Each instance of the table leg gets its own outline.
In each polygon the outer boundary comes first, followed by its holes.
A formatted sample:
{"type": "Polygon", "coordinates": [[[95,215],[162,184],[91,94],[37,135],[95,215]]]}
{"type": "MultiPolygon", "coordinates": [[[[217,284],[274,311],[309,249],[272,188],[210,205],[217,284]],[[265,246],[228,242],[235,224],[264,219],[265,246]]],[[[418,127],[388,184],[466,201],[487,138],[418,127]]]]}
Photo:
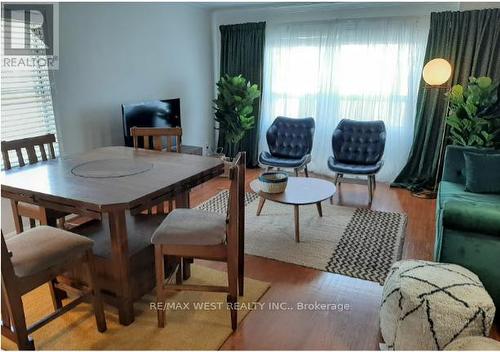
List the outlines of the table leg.
{"type": "Polygon", "coordinates": [[[189,191],[183,191],[185,192],[180,192],[176,194],[175,199],[175,207],[178,208],[189,208],[190,206],[190,202],[189,191]]]}
{"type": "Polygon", "coordinates": [[[265,198],[261,197],[259,198],[259,202],[256,214],[258,216],[260,216],[260,214],[264,205],[265,201],[265,198]]]}
{"type": "MultiPolygon", "coordinates": [[[[181,192],[176,194],[175,200],[175,204],[176,208],[190,208],[190,202],[189,191],[184,191],[186,192],[181,192]]],[[[191,274],[191,263],[193,262],[192,258],[182,258],[182,272],[183,280],[186,280],[190,278],[191,274]]]]}
{"type": "Polygon", "coordinates": [[[299,207],[298,205],[294,205],[294,212],[295,230],[295,240],[297,243],[300,242],[299,223],[299,207]]]}
{"type": "Polygon", "coordinates": [[[194,261],[193,258],[182,258],[182,264],[183,280],[186,280],[190,278],[191,274],[191,265],[194,261]]]}
{"type": "Polygon", "coordinates": [[[175,278],[176,285],[182,285],[183,277],[183,258],[181,257],[175,257],[175,260],[177,264],[176,279],[175,278]]]}
{"type": "Polygon", "coordinates": [[[128,241],[125,214],[125,210],[118,210],[109,212],[109,221],[111,241],[112,260],[117,281],[117,297],[119,313],[119,322],[123,325],[130,325],[134,320],[134,313],[133,302],[130,284],[128,249],[128,241]]]}
{"type": "Polygon", "coordinates": [[[317,202],[316,205],[318,212],[319,216],[321,217],[323,216],[322,211],[322,209],[321,202],[317,202]]]}

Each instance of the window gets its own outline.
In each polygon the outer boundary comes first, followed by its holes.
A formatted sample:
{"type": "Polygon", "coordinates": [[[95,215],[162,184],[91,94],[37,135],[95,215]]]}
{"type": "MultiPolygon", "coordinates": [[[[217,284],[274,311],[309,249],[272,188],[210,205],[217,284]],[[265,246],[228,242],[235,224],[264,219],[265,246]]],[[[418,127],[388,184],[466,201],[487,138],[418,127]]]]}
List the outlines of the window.
{"type": "MultiPolygon", "coordinates": [[[[1,140],[11,140],[42,135],[50,133],[56,134],[56,128],[54,116],[49,73],[46,67],[32,67],[32,69],[23,69],[4,67],[2,64],[1,75],[2,80],[1,87],[1,140]]],[[[24,45],[24,23],[13,20],[11,24],[12,38],[12,45],[24,45]]],[[[31,47],[42,46],[41,33],[31,36],[31,47]]],[[[14,151],[10,156],[12,166],[17,166],[18,162],[14,151]]],[[[39,50],[39,56],[45,56],[44,50],[39,50]]],[[[59,152],[57,142],[55,146],[56,156],[59,152]]],[[[4,30],[4,19],[2,19],[2,35],[4,30]]],[[[3,170],[3,159],[1,166],[3,170]]]]}
{"type": "Polygon", "coordinates": [[[426,28],[418,18],[390,19],[366,19],[311,23],[280,24],[269,26],[266,35],[263,88],[263,100],[261,116],[259,149],[266,150],[265,132],[276,116],[301,117],[311,117],[315,119],[316,127],[310,169],[318,173],[331,174],[326,162],[331,154],[331,139],[334,130],[341,119],[369,120],[383,120],[386,126],[387,136],[384,160],[391,160],[385,163],[379,175],[380,181],[392,181],[406,162],[412,141],[416,102],[425,47],[426,28]]]}

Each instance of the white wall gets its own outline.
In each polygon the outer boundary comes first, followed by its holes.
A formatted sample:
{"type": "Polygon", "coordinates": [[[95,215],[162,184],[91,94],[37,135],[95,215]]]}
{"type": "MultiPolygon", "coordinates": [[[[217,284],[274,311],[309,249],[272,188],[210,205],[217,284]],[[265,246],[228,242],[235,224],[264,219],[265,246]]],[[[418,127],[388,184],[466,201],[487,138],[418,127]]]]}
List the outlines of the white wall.
{"type": "Polygon", "coordinates": [[[211,103],[213,88],[213,58],[210,32],[211,18],[209,10],[189,4],[145,3],[60,3],[60,69],[54,72],[54,105],[56,120],[64,154],[71,154],[102,146],[123,144],[121,104],[153,99],[179,97],[181,101],[181,114],[184,143],[202,146],[213,145],[213,121],[211,111],[211,103]]]}

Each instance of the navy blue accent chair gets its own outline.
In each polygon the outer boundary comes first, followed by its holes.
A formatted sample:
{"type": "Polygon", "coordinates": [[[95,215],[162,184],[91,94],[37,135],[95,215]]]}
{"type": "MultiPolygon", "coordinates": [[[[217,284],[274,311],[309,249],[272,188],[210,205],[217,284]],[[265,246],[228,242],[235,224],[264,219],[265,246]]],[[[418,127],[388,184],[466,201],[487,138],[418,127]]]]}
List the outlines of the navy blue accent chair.
{"type": "Polygon", "coordinates": [[[368,184],[369,196],[369,204],[372,203],[373,196],[376,185],[375,176],[384,164],[382,159],[385,147],[386,133],[385,125],[383,121],[359,121],[343,119],[339,123],[332,136],[332,143],[333,155],[328,160],[328,165],[329,169],[335,172],[335,183],[338,187],[342,182],[349,183],[357,183],[368,184]],[[359,175],[366,175],[368,179],[366,182],[362,180],[344,178],[344,174],[359,175]]]}
{"type": "Polygon", "coordinates": [[[269,149],[269,152],[261,152],[259,156],[259,163],[266,166],[268,170],[274,167],[279,169],[282,168],[293,168],[297,177],[299,170],[304,169],[307,178],[308,176],[307,164],[311,161],[311,153],[315,127],[315,123],[313,118],[289,118],[280,116],[276,118],[266,133],[266,137],[269,149]]]}

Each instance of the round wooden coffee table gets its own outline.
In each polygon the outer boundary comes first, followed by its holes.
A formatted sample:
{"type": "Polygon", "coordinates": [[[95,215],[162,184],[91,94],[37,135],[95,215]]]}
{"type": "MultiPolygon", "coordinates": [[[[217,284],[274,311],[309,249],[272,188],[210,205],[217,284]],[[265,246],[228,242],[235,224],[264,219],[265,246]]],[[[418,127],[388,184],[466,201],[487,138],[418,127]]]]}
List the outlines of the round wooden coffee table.
{"type": "Polygon", "coordinates": [[[302,205],[316,204],[320,218],[322,214],[321,202],[333,196],[336,191],[335,185],[331,182],[322,179],[301,177],[289,177],[287,186],[284,192],[275,194],[262,192],[260,190],[260,183],[258,179],[252,181],[250,185],[251,189],[260,196],[259,203],[257,210],[257,217],[261,213],[265,200],[273,201],[279,203],[293,205],[294,207],[295,233],[295,238],[296,242],[300,242],[299,217],[299,206],[302,205]]]}

